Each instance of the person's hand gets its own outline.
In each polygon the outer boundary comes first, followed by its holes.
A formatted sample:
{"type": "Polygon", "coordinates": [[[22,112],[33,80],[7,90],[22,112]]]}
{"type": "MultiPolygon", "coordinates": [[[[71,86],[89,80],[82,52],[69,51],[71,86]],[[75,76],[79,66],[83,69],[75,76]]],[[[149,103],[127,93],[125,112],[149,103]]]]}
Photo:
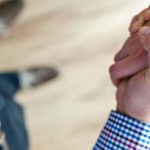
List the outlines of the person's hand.
{"type": "Polygon", "coordinates": [[[148,7],[148,8],[144,10],[137,15],[132,19],[131,24],[129,30],[131,34],[133,34],[139,31],[139,30],[143,25],[149,21],[150,21],[150,7],[148,7]]]}
{"type": "Polygon", "coordinates": [[[144,122],[146,122],[150,123],[150,67],[149,69],[150,63],[150,28],[145,26],[144,25],[137,33],[133,35],[128,39],[123,47],[120,52],[116,55],[115,60],[115,64],[111,66],[110,71],[111,77],[113,82],[117,87],[117,95],[116,93],[117,101],[117,110],[144,122]]]}

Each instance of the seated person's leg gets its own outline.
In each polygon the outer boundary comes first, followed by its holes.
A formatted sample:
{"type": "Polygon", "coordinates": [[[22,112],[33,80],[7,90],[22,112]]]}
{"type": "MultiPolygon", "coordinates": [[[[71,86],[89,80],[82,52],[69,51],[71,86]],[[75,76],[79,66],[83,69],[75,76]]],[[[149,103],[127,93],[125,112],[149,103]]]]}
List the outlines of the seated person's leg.
{"type": "Polygon", "coordinates": [[[0,76],[0,93],[3,97],[8,98],[10,98],[14,96],[15,93],[16,95],[16,92],[20,89],[20,85],[19,76],[17,72],[8,72],[6,73],[1,73],[0,76]]]}
{"type": "Polygon", "coordinates": [[[3,132],[4,132],[6,137],[5,141],[7,144],[10,150],[28,150],[29,145],[28,142],[27,132],[26,130],[24,118],[23,111],[20,105],[15,102],[14,97],[16,93],[21,87],[20,88],[19,74],[16,72],[6,72],[8,73],[4,73],[0,74],[0,101],[2,106],[0,110],[0,121],[2,126],[1,128],[3,132]]]}
{"type": "Polygon", "coordinates": [[[5,140],[10,150],[27,150],[29,149],[29,145],[27,131],[24,118],[23,108],[13,100],[9,100],[11,101],[7,101],[4,106],[0,111],[0,119],[2,126],[1,128],[5,135],[5,140]]]}
{"type": "Polygon", "coordinates": [[[41,67],[39,68],[35,68],[29,69],[22,71],[16,72],[4,73],[0,74],[0,101],[4,102],[4,106],[0,109],[0,120],[2,125],[2,129],[4,132],[6,136],[6,141],[10,150],[27,150],[29,149],[28,138],[27,132],[25,124],[23,110],[21,106],[17,103],[16,103],[14,98],[17,91],[20,89],[24,88],[37,86],[43,83],[56,77],[57,77],[58,73],[56,69],[45,67],[41,67]]]}

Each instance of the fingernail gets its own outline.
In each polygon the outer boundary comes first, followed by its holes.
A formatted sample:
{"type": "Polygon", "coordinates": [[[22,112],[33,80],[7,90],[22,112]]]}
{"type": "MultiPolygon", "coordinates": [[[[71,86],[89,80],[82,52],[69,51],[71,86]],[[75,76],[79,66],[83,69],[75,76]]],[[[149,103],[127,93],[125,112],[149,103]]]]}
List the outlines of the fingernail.
{"type": "Polygon", "coordinates": [[[148,21],[150,20],[150,10],[147,10],[143,15],[145,20],[148,21]]]}
{"type": "Polygon", "coordinates": [[[133,32],[137,32],[144,24],[144,21],[143,16],[140,16],[138,20],[137,20],[133,23],[131,31],[132,30],[133,32]]]}

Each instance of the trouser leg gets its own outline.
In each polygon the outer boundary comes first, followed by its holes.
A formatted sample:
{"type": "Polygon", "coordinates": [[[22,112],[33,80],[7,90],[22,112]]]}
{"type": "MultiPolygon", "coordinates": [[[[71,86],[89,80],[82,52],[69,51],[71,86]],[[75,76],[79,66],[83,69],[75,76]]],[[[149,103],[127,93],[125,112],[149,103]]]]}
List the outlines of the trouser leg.
{"type": "Polygon", "coordinates": [[[2,131],[4,131],[6,137],[6,141],[10,150],[28,150],[29,148],[29,143],[28,138],[27,131],[25,123],[23,110],[22,107],[13,100],[10,100],[6,102],[4,107],[3,108],[0,112],[0,120],[2,124],[2,131]]]}
{"type": "Polygon", "coordinates": [[[15,98],[14,100],[15,95],[20,88],[19,78],[17,73],[13,73],[9,72],[11,73],[6,73],[0,74],[0,96],[1,94],[0,100],[4,102],[4,106],[0,109],[0,119],[2,126],[2,132],[3,130],[6,136],[6,141],[10,150],[28,150],[29,148],[28,137],[25,123],[23,109],[16,101],[15,103],[15,98]]]}
{"type": "Polygon", "coordinates": [[[20,83],[19,78],[17,73],[7,72],[9,73],[4,73],[0,74],[0,94],[5,97],[8,98],[12,98],[20,88],[20,83]]]}

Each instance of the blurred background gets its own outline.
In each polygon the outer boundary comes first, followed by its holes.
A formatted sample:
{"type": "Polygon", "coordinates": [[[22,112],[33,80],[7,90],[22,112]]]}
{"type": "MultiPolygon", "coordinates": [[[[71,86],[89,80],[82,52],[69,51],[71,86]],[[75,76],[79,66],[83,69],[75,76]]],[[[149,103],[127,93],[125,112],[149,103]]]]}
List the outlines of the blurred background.
{"type": "Polygon", "coordinates": [[[31,150],[71,150],[90,150],[94,144],[104,124],[111,109],[115,109],[115,90],[109,78],[108,69],[113,62],[113,56],[118,51],[125,40],[129,36],[128,27],[132,17],[144,8],[148,7],[149,3],[148,1],[138,0],[83,0],[25,0],[25,7],[14,25],[9,28],[6,35],[0,38],[0,71],[3,71],[41,65],[56,66],[60,71],[60,76],[55,80],[35,89],[30,90],[19,93],[18,96],[19,101],[25,108],[27,124],[30,132],[31,150]]]}

